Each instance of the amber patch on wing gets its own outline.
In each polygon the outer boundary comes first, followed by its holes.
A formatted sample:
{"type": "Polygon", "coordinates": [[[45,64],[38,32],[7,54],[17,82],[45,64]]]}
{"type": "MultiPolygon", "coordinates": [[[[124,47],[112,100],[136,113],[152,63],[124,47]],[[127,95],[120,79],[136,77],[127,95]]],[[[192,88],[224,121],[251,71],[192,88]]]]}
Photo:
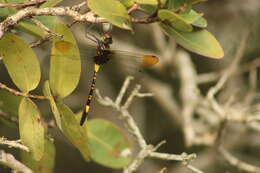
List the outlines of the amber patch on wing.
{"type": "Polygon", "coordinates": [[[144,55],[143,58],[143,62],[141,63],[145,66],[149,66],[147,67],[152,66],[159,62],[159,58],[155,56],[151,55],[144,55]]]}

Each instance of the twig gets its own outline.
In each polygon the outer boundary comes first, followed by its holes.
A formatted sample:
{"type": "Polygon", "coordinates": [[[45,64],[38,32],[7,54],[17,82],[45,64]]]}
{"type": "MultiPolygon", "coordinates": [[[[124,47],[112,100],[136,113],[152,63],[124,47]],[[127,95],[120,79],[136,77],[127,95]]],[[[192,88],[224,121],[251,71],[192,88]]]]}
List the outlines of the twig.
{"type": "Polygon", "coordinates": [[[222,89],[224,85],[233,72],[235,71],[242,58],[246,47],[246,43],[248,39],[249,35],[249,32],[247,32],[243,37],[240,43],[239,49],[238,47],[234,60],[228,69],[226,69],[226,71],[219,80],[216,85],[209,90],[207,94],[207,97],[210,102],[213,109],[218,113],[221,118],[225,118],[225,112],[217,102],[214,98],[215,94],[221,89],[222,89]]]}
{"type": "Polygon", "coordinates": [[[120,91],[115,101],[115,104],[119,107],[122,101],[122,99],[130,83],[130,81],[134,79],[132,76],[129,76],[129,78],[128,76],[123,84],[123,86],[122,86],[120,91]]]}
{"type": "Polygon", "coordinates": [[[62,35],[56,34],[56,33],[52,31],[47,27],[40,21],[35,18],[30,19],[38,26],[46,32],[47,34],[58,37],[62,37],[62,35]]]}
{"type": "MultiPolygon", "coordinates": [[[[6,120],[11,121],[17,124],[18,124],[18,119],[16,117],[8,115],[7,113],[3,112],[0,110],[0,116],[6,120]]],[[[0,103],[0,105],[1,105],[1,104],[0,103]]]]}
{"type": "Polygon", "coordinates": [[[0,138],[0,145],[8,145],[9,148],[18,148],[25,151],[29,152],[29,148],[26,146],[22,144],[21,145],[21,140],[12,141],[5,139],[7,138],[1,137],[0,138]]]}
{"type": "Polygon", "coordinates": [[[54,35],[47,35],[47,36],[40,39],[31,43],[30,42],[30,47],[33,48],[38,46],[44,43],[45,42],[50,40],[53,36],[54,35]]]}
{"type": "Polygon", "coordinates": [[[165,167],[161,169],[158,173],[165,173],[167,169],[167,167],[166,169],[165,167]]]}
{"type": "Polygon", "coordinates": [[[126,166],[128,167],[124,169],[123,173],[131,173],[136,171],[138,167],[142,164],[145,158],[148,157],[149,153],[152,151],[153,147],[151,145],[147,145],[146,147],[141,150],[135,158],[130,165],[126,166]]]}
{"type": "Polygon", "coordinates": [[[180,94],[183,107],[182,110],[183,124],[183,128],[185,136],[185,141],[187,146],[191,146],[195,138],[195,135],[192,124],[192,118],[198,102],[198,96],[199,90],[197,86],[196,80],[195,80],[197,75],[193,64],[188,53],[187,53],[183,51],[178,51],[176,55],[176,61],[175,61],[177,65],[180,77],[181,83],[181,89],[180,94]]]}
{"type": "Polygon", "coordinates": [[[72,10],[79,11],[84,5],[85,7],[87,2],[85,1],[84,1],[83,2],[72,7],[72,10]]]}
{"type": "MultiPolygon", "coordinates": [[[[217,72],[213,72],[204,74],[200,74],[198,75],[196,80],[198,84],[202,84],[216,81],[217,80],[226,72],[229,67],[227,69],[217,72]]],[[[234,71],[233,75],[243,74],[244,73],[256,68],[260,67],[260,57],[256,57],[254,60],[249,63],[245,64],[242,64],[239,69],[239,70],[234,71]]]]}
{"type": "Polygon", "coordinates": [[[27,97],[37,99],[48,99],[44,96],[34,95],[26,93],[23,93],[16,90],[8,87],[4,84],[0,83],[0,89],[3,89],[9,92],[14,95],[19,96],[27,97]]]}
{"type": "Polygon", "coordinates": [[[227,150],[222,147],[220,147],[219,150],[221,154],[222,154],[225,159],[226,160],[227,160],[229,164],[237,168],[237,169],[245,171],[251,173],[259,173],[260,171],[260,167],[254,166],[245,162],[242,161],[231,155],[227,150]]]}
{"type": "Polygon", "coordinates": [[[128,10],[128,14],[129,14],[134,11],[139,9],[140,7],[140,5],[138,3],[134,2],[134,3],[128,10]]]}
{"type": "Polygon", "coordinates": [[[43,43],[49,40],[53,37],[62,37],[62,35],[60,35],[52,31],[38,20],[35,18],[30,19],[38,26],[42,29],[47,33],[47,36],[40,39],[36,41],[31,43],[30,46],[32,48],[38,46],[43,43]]]}
{"type": "Polygon", "coordinates": [[[153,97],[161,107],[169,113],[169,117],[171,118],[175,125],[180,126],[182,125],[182,122],[180,106],[174,97],[173,90],[171,86],[160,81],[149,77],[144,75],[144,79],[142,81],[142,85],[144,85],[149,91],[153,93],[154,97],[153,97]]]}
{"type": "Polygon", "coordinates": [[[196,154],[189,154],[189,155],[185,153],[183,153],[179,155],[164,153],[155,152],[151,152],[149,155],[150,157],[164,160],[182,161],[191,161],[195,159],[196,158],[196,154]]]}
{"type": "Polygon", "coordinates": [[[2,3],[0,4],[0,8],[13,7],[20,8],[24,8],[26,7],[39,5],[46,2],[48,0],[31,0],[33,1],[18,3],[2,3]]]}
{"type": "Polygon", "coordinates": [[[0,150],[0,163],[14,170],[14,171],[26,173],[33,173],[33,171],[17,160],[16,160],[12,154],[7,153],[2,150],[0,150]]]}

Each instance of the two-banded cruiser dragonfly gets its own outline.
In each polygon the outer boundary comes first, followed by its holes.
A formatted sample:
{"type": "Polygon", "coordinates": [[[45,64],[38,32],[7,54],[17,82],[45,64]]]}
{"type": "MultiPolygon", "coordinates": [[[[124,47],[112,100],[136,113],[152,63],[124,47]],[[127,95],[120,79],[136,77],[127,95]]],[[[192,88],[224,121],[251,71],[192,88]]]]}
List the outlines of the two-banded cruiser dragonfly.
{"type": "MultiPolygon", "coordinates": [[[[110,45],[113,43],[111,34],[105,32],[101,38],[97,38],[96,36],[92,35],[88,36],[88,39],[92,41],[96,44],[96,54],[93,58],[94,64],[94,70],[91,84],[90,89],[85,106],[83,110],[82,116],[80,122],[81,127],[84,123],[87,117],[90,110],[90,106],[93,96],[95,88],[96,83],[97,73],[99,71],[100,67],[116,57],[122,58],[124,61],[124,57],[128,57],[127,59],[129,63],[133,62],[133,64],[140,66],[149,67],[155,65],[159,60],[156,56],[150,55],[138,54],[130,52],[118,50],[114,50],[110,49],[110,45]]],[[[59,50],[59,47],[64,47],[65,42],[56,42],[55,48],[56,46],[59,50]]]]}

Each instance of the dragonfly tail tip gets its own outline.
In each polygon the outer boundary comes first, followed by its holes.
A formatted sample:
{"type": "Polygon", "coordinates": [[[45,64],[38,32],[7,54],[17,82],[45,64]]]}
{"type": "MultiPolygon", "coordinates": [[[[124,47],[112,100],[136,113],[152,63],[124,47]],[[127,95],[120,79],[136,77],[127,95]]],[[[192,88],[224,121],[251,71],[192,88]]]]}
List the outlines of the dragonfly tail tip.
{"type": "Polygon", "coordinates": [[[80,122],[80,126],[82,126],[84,123],[87,117],[87,112],[84,111],[81,118],[80,122]]]}

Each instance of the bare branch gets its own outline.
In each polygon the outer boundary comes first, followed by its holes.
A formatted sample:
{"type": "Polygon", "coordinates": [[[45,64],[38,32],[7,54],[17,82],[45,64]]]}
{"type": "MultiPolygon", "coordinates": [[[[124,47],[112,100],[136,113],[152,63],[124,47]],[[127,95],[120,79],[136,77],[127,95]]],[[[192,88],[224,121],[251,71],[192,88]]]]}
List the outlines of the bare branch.
{"type": "Polygon", "coordinates": [[[90,12],[83,14],[81,14],[77,11],[73,10],[72,11],[73,7],[58,7],[40,8],[28,7],[26,8],[18,11],[18,12],[11,16],[7,17],[4,21],[0,23],[0,34],[0,39],[3,35],[4,31],[5,31],[10,27],[16,24],[21,20],[28,17],[37,16],[63,16],[68,16],[72,18],[76,21],[82,22],[101,23],[105,22],[105,19],[103,18],[97,17],[94,13],[90,12]]]}
{"type": "Polygon", "coordinates": [[[46,2],[48,0],[31,0],[33,1],[18,3],[0,3],[0,8],[13,7],[20,8],[24,8],[26,7],[39,5],[46,2]]]}
{"type": "Polygon", "coordinates": [[[18,148],[25,151],[29,152],[29,148],[26,146],[22,144],[21,145],[21,140],[12,141],[5,139],[7,138],[1,137],[0,138],[0,145],[6,145],[10,148],[18,148]]]}
{"type": "Polygon", "coordinates": [[[7,87],[5,84],[1,83],[0,84],[0,89],[3,89],[9,92],[14,95],[19,96],[27,97],[37,99],[48,99],[44,96],[34,95],[26,93],[23,93],[11,88],[7,87]]]}
{"type": "Polygon", "coordinates": [[[240,170],[241,170],[251,173],[256,173],[260,172],[260,167],[254,166],[245,162],[242,161],[231,155],[227,150],[222,147],[220,147],[219,150],[220,152],[223,156],[228,162],[230,164],[240,170]]]}
{"type": "Polygon", "coordinates": [[[179,51],[176,55],[176,62],[178,69],[180,77],[181,83],[181,93],[180,91],[182,101],[183,109],[182,107],[183,124],[183,128],[185,136],[185,141],[187,145],[187,146],[191,146],[193,141],[194,141],[195,136],[192,124],[192,119],[195,109],[197,105],[198,101],[199,90],[197,86],[196,80],[195,80],[197,75],[193,64],[188,53],[187,53],[183,51],[179,51]]]}
{"type": "Polygon", "coordinates": [[[134,79],[132,76],[128,76],[130,77],[127,77],[122,87],[121,88],[121,89],[116,99],[115,104],[119,106],[117,107],[119,107],[122,101],[122,99],[130,83],[130,81],[134,79]]]}
{"type": "Polygon", "coordinates": [[[26,173],[33,173],[33,171],[17,160],[16,160],[12,154],[7,153],[2,150],[0,150],[0,163],[14,170],[14,171],[26,173]]]}

